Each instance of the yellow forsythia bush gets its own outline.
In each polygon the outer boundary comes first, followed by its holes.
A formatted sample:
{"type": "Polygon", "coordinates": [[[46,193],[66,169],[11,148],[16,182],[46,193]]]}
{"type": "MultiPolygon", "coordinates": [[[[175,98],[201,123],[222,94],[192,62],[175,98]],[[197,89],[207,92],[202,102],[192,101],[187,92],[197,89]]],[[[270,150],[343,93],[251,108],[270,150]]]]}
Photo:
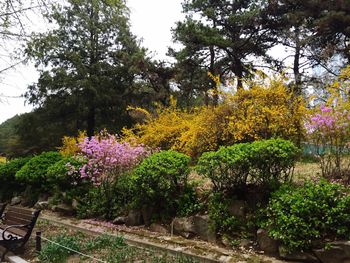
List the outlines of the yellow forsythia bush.
{"type": "Polygon", "coordinates": [[[249,90],[240,90],[233,95],[224,95],[221,103],[217,106],[205,106],[189,110],[184,110],[177,107],[174,99],[168,108],[159,108],[155,115],[148,114],[147,119],[130,129],[123,129],[123,139],[130,142],[141,143],[153,147],[176,150],[196,158],[203,152],[217,149],[222,145],[230,145],[237,142],[244,142],[275,137],[279,137],[293,140],[300,136],[302,120],[306,111],[305,104],[302,98],[297,98],[290,93],[282,80],[272,80],[266,85],[253,84],[249,90]]]}
{"type": "Polygon", "coordinates": [[[59,151],[61,154],[62,155],[66,157],[68,156],[72,156],[79,152],[80,149],[79,148],[77,144],[83,140],[86,136],[86,132],[84,131],[79,131],[78,136],[76,137],[64,136],[62,140],[63,147],[59,147],[59,151]]]}

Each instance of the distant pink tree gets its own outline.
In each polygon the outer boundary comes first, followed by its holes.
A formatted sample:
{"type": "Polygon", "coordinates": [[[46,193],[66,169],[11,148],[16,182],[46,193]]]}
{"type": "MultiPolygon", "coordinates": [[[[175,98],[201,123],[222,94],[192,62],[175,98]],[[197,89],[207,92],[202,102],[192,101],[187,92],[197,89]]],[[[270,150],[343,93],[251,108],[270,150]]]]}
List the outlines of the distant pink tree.
{"type": "Polygon", "coordinates": [[[316,112],[308,118],[305,123],[305,126],[308,137],[312,143],[314,143],[318,150],[318,158],[319,156],[323,176],[327,177],[332,177],[340,175],[343,173],[345,168],[343,160],[344,153],[348,150],[348,145],[350,137],[350,133],[349,124],[350,116],[348,111],[341,107],[328,107],[323,105],[316,109],[316,112]]]}

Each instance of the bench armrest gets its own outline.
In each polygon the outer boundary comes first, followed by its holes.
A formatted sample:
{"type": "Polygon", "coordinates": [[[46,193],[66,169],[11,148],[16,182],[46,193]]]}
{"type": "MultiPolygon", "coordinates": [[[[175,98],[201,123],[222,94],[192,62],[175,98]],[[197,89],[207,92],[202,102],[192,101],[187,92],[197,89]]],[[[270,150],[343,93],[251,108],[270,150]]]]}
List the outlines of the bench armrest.
{"type": "Polygon", "coordinates": [[[28,227],[28,225],[9,225],[11,226],[7,226],[2,233],[2,239],[5,240],[17,240],[18,238],[17,236],[11,233],[6,236],[5,233],[10,230],[9,229],[13,228],[24,227],[28,227]]]}

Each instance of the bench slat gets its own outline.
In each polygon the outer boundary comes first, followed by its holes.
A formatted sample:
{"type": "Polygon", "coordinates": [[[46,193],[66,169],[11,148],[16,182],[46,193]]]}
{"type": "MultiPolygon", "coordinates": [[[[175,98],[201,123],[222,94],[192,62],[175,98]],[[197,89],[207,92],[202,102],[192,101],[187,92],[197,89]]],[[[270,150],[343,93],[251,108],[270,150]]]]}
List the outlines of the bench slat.
{"type": "Polygon", "coordinates": [[[32,216],[33,212],[32,210],[27,209],[15,206],[9,206],[7,211],[14,211],[21,214],[29,216],[32,216]]]}
{"type": "Polygon", "coordinates": [[[29,222],[32,221],[32,220],[34,216],[33,214],[29,215],[27,214],[23,214],[17,211],[15,211],[10,209],[6,211],[6,214],[9,215],[19,218],[22,218],[28,220],[29,222]]]}
{"type": "Polygon", "coordinates": [[[30,220],[23,218],[18,215],[15,215],[11,213],[6,213],[6,214],[5,218],[4,223],[8,225],[11,224],[29,224],[32,220],[32,219],[30,220]],[[9,223],[10,222],[12,223],[9,223]]]}

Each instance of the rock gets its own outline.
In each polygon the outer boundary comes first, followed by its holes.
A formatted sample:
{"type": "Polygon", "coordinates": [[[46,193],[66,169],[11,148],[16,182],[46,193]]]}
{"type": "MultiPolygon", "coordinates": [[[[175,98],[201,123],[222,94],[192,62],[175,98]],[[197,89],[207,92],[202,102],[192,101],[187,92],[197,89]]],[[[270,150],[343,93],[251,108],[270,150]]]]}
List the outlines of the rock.
{"type": "Polygon", "coordinates": [[[45,193],[44,194],[40,194],[39,199],[38,197],[38,202],[48,201],[49,195],[45,193]]]}
{"type": "Polygon", "coordinates": [[[21,197],[17,196],[15,198],[14,196],[11,200],[10,205],[14,205],[12,206],[16,205],[19,205],[20,204],[22,200],[21,197]]]}
{"type": "Polygon", "coordinates": [[[172,222],[173,232],[176,234],[180,234],[184,232],[191,233],[195,234],[196,232],[195,226],[193,221],[193,217],[183,217],[181,218],[174,218],[172,222]]]}
{"type": "Polygon", "coordinates": [[[73,198],[72,203],[71,205],[74,210],[78,210],[77,209],[79,205],[79,203],[75,198],[74,200],[73,198]]]}
{"type": "Polygon", "coordinates": [[[322,263],[345,263],[350,262],[350,241],[335,241],[337,242],[332,242],[331,241],[329,249],[328,247],[323,249],[317,249],[313,250],[316,256],[320,259],[322,263]]]}
{"type": "Polygon", "coordinates": [[[149,226],[149,230],[153,232],[157,232],[162,234],[166,234],[170,232],[168,230],[165,226],[155,223],[153,223],[149,226]]]}
{"type": "Polygon", "coordinates": [[[229,203],[228,211],[229,209],[229,214],[238,218],[239,219],[245,219],[246,215],[247,205],[245,201],[239,200],[232,200],[230,204],[229,203]]]}
{"type": "Polygon", "coordinates": [[[247,239],[241,239],[239,245],[239,247],[247,249],[248,248],[251,246],[252,246],[252,241],[247,239]]]}
{"type": "Polygon", "coordinates": [[[144,205],[141,209],[141,210],[143,221],[147,227],[148,226],[152,223],[151,222],[153,211],[154,210],[153,207],[145,206],[144,205]]]}
{"type": "Polygon", "coordinates": [[[49,205],[48,201],[38,201],[34,206],[35,209],[43,210],[48,209],[49,205]]]}
{"type": "Polygon", "coordinates": [[[278,250],[279,252],[279,256],[283,259],[290,261],[306,262],[311,263],[320,263],[320,261],[314,255],[310,253],[297,251],[295,252],[287,252],[286,248],[283,246],[279,246],[278,250]]]}
{"type": "Polygon", "coordinates": [[[257,241],[260,249],[264,251],[265,253],[270,254],[276,254],[278,251],[278,241],[277,241],[270,237],[269,236],[267,231],[263,229],[259,229],[257,232],[257,241]]]}
{"type": "Polygon", "coordinates": [[[211,228],[210,224],[210,220],[208,215],[198,215],[193,217],[193,221],[194,225],[195,233],[197,235],[203,240],[215,243],[216,241],[216,234],[215,230],[211,228]]]}
{"type": "Polygon", "coordinates": [[[127,217],[126,224],[128,226],[138,226],[143,224],[142,215],[141,211],[139,210],[134,209],[130,210],[127,217]]]}
{"type": "Polygon", "coordinates": [[[55,213],[56,212],[60,213],[66,216],[71,216],[75,214],[75,213],[74,209],[70,206],[66,204],[58,204],[60,205],[56,205],[52,207],[52,209],[55,213]]]}
{"type": "Polygon", "coordinates": [[[122,217],[118,217],[113,220],[113,224],[120,225],[125,224],[127,220],[127,217],[120,216],[122,217]]]}
{"type": "Polygon", "coordinates": [[[228,239],[228,237],[224,235],[221,239],[221,243],[226,247],[231,248],[233,247],[231,241],[229,237],[228,239]]]}

